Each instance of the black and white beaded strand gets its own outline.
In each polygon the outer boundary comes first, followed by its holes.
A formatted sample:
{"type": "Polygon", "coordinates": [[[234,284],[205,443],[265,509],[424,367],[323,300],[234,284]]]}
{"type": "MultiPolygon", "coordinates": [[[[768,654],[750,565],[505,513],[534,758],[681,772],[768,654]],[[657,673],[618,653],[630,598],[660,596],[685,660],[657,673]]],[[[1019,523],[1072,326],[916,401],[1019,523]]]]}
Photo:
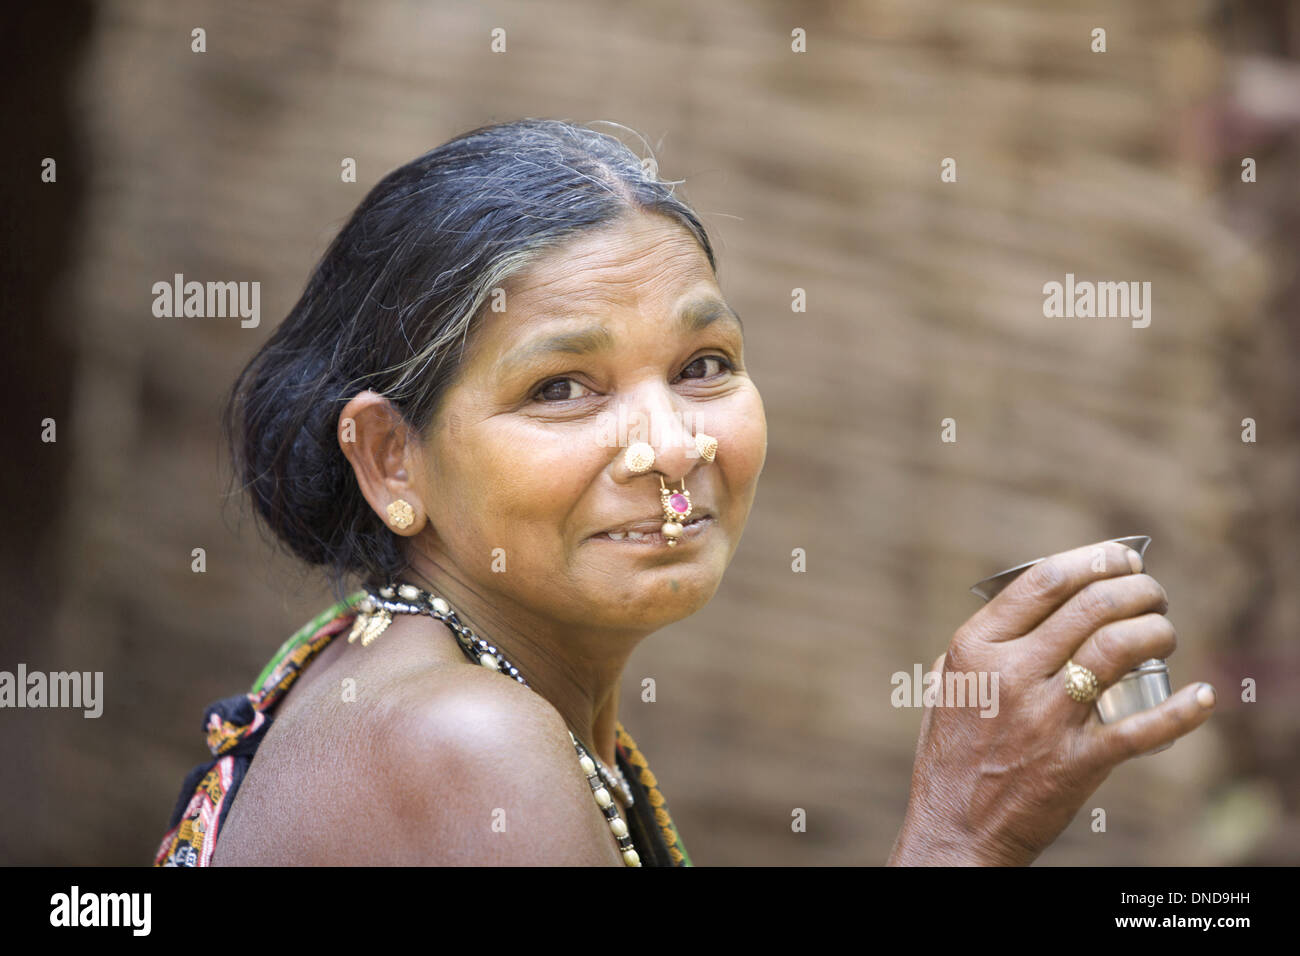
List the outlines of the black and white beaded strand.
{"type": "MultiPolygon", "coordinates": [[[[502,673],[528,688],[527,681],[496,647],[486,642],[460,621],[456,613],[445,600],[408,584],[383,586],[377,593],[368,593],[357,605],[358,614],[348,638],[349,644],[360,637],[366,647],[388,627],[394,613],[429,614],[452,630],[461,649],[471,661],[502,673]]],[[[629,807],[633,802],[632,792],[618,767],[614,767],[619,779],[614,778],[604,764],[594,758],[569,730],[569,735],[598,807],[604,815],[627,866],[637,867],[641,864],[628,830],[609,789],[617,790],[629,807]]]]}

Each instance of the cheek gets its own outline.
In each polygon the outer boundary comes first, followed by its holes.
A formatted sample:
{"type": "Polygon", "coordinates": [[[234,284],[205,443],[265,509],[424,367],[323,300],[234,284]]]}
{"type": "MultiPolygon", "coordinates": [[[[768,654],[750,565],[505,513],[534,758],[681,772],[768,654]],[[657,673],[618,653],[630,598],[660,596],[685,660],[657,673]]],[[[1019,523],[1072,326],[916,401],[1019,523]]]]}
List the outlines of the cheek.
{"type": "Polygon", "coordinates": [[[479,436],[471,470],[460,478],[476,488],[475,498],[481,523],[507,529],[513,536],[523,532],[522,522],[532,520],[544,523],[551,533],[591,482],[592,474],[601,466],[592,459],[596,450],[585,433],[523,428],[498,428],[479,436]]]}
{"type": "Polygon", "coordinates": [[[725,439],[720,439],[717,461],[724,462],[723,470],[730,485],[737,491],[756,481],[765,461],[767,441],[767,430],[763,406],[757,390],[753,389],[747,393],[745,401],[736,403],[725,422],[725,439]],[[729,453],[724,461],[724,442],[729,453]]]}

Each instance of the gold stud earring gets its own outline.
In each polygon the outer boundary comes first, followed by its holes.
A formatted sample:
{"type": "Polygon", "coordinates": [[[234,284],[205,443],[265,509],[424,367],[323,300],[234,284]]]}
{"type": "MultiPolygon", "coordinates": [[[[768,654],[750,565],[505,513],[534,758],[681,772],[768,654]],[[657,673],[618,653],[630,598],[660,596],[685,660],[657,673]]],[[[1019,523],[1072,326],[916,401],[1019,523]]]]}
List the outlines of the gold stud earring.
{"type": "Polygon", "coordinates": [[[407,529],[414,521],[414,512],[412,506],[403,499],[397,499],[389,504],[386,508],[390,524],[400,530],[407,529]]]}
{"type": "Polygon", "coordinates": [[[641,474],[649,470],[654,463],[655,455],[653,447],[644,442],[638,442],[629,446],[625,454],[625,465],[632,474],[641,474]]]}
{"type": "Polygon", "coordinates": [[[697,433],[695,436],[695,443],[697,450],[702,458],[707,462],[711,462],[714,460],[718,446],[718,439],[703,433],[697,433]]]}

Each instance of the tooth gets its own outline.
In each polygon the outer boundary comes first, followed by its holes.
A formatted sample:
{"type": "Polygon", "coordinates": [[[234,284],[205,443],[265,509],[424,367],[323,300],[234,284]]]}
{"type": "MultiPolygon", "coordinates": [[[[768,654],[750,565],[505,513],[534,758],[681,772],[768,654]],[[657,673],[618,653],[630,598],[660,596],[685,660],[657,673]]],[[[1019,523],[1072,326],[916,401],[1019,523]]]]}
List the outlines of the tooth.
{"type": "Polygon", "coordinates": [[[649,534],[633,531],[627,531],[627,537],[633,540],[639,540],[650,536],[649,534]]]}
{"type": "Polygon", "coordinates": [[[621,532],[614,532],[612,531],[607,533],[610,538],[614,540],[621,540],[625,537],[625,533],[621,532]]]}

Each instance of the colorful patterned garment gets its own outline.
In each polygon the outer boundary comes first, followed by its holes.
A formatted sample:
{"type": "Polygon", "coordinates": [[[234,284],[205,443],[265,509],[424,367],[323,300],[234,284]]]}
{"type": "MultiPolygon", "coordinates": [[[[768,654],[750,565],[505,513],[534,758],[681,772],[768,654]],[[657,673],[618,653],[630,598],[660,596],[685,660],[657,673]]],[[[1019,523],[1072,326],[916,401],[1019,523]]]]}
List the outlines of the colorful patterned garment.
{"type": "MultiPolygon", "coordinates": [[[[194,768],[186,777],[153,866],[197,867],[210,865],[218,836],[258,746],[273,722],[275,709],[304,669],[337,635],[350,629],[356,614],[351,607],[362,595],[357,594],[323,612],[288,639],[265,667],[249,693],[225,698],[210,705],[205,713],[206,742],[214,758],[194,768]]],[[[616,757],[633,793],[633,805],[626,814],[630,834],[644,866],[692,866],[655,777],[633,739],[619,723],[616,729],[616,757]]]]}

